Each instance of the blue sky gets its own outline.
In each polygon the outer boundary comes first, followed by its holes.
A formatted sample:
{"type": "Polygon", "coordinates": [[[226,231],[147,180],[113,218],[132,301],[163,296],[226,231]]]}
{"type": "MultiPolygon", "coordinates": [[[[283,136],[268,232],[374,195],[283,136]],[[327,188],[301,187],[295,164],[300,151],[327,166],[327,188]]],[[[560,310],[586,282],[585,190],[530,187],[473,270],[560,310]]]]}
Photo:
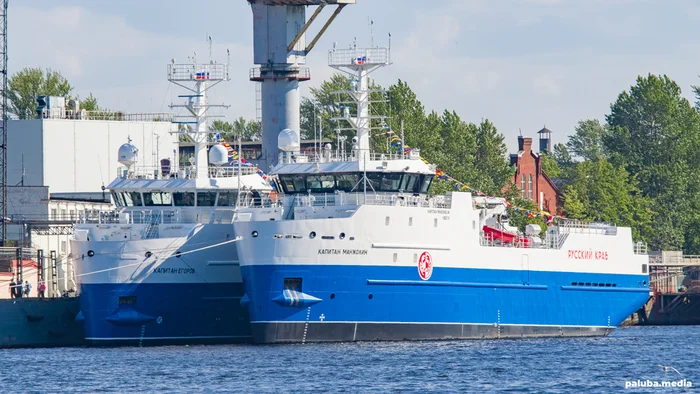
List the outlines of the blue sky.
{"type": "MultiPolygon", "coordinates": [[[[313,80],[303,84],[302,95],[333,73],[327,66],[325,53],[335,41],[340,46],[349,45],[356,36],[359,44],[370,45],[368,19],[374,19],[374,40],[377,45],[386,44],[391,31],[394,65],[373,75],[381,85],[388,85],[400,79],[407,81],[428,110],[455,110],[463,119],[475,122],[488,117],[506,137],[509,149],[514,150],[519,129],[532,137],[544,124],[554,132],[554,142],[564,142],[579,119],[594,118],[602,119],[619,93],[634,83],[637,74],[666,73],[680,84],[686,97],[694,102],[690,84],[700,84],[700,43],[697,39],[700,23],[700,2],[685,0],[440,0],[419,2],[412,0],[360,0],[345,9],[308,58],[313,80]]],[[[9,1],[9,64],[11,73],[25,67],[49,67],[64,73],[82,98],[92,92],[104,107],[132,112],[168,111],[167,104],[177,100],[178,89],[169,88],[165,75],[166,64],[173,58],[182,62],[196,50],[202,60],[207,52],[206,34],[213,36],[215,58],[224,60],[226,48],[232,50],[232,81],[218,87],[210,99],[233,105],[223,113],[230,118],[240,116],[255,118],[255,89],[247,74],[252,65],[252,14],[246,0],[213,0],[202,2],[171,0],[61,0],[9,1]]]]}

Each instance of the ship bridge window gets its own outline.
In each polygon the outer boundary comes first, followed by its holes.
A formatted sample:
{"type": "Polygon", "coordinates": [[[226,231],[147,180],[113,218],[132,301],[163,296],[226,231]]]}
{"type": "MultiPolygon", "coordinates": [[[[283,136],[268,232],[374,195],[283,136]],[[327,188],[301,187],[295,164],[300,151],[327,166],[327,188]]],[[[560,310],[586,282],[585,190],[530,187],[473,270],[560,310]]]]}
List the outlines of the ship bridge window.
{"type": "Polygon", "coordinates": [[[118,207],[122,207],[125,205],[124,202],[123,197],[122,199],[121,193],[111,192],[113,203],[118,207]]]}
{"type": "Polygon", "coordinates": [[[216,192],[208,191],[206,192],[197,192],[197,206],[208,207],[212,207],[215,205],[216,199],[216,192]]]}
{"type": "Polygon", "coordinates": [[[235,191],[220,191],[218,197],[217,206],[221,206],[232,207],[236,205],[237,196],[237,192],[235,191]]]}
{"type": "Polygon", "coordinates": [[[175,206],[194,206],[195,199],[194,192],[175,192],[177,193],[173,193],[173,197],[175,204],[175,206]]]}
{"type": "Polygon", "coordinates": [[[336,175],[336,186],[338,190],[347,192],[351,192],[355,187],[358,183],[358,174],[354,173],[350,173],[348,174],[340,174],[336,175]]]}
{"type": "Polygon", "coordinates": [[[122,197],[124,201],[124,205],[128,207],[135,206],[142,206],[142,202],[141,193],[139,192],[122,192],[122,197]]]}
{"type": "Polygon", "coordinates": [[[333,175],[311,175],[307,177],[306,183],[307,187],[310,191],[314,193],[333,192],[335,189],[335,180],[333,175]]]}
{"type": "Polygon", "coordinates": [[[422,175],[421,178],[420,191],[418,192],[423,193],[427,193],[433,179],[433,176],[426,175],[422,175]]]}
{"type": "Polygon", "coordinates": [[[380,191],[382,177],[382,173],[379,173],[374,172],[370,173],[366,173],[366,177],[368,182],[367,188],[368,192],[371,188],[372,191],[380,191]]]}
{"type": "Polygon", "coordinates": [[[412,193],[415,192],[419,183],[420,175],[416,174],[404,174],[401,183],[400,187],[400,191],[412,193]]]}
{"type": "MultiPolygon", "coordinates": [[[[314,193],[325,193],[337,190],[348,192],[363,190],[362,173],[347,173],[341,174],[285,175],[279,175],[280,184],[284,192],[288,194],[313,192],[314,193]]],[[[427,193],[433,176],[416,174],[373,172],[368,172],[366,175],[368,191],[385,192],[427,193]]]]}
{"type": "Polygon", "coordinates": [[[305,193],[307,190],[305,176],[301,175],[281,175],[280,180],[285,193],[305,193]]]}
{"type": "Polygon", "coordinates": [[[384,173],[382,179],[380,189],[382,191],[391,191],[395,192],[399,190],[401,182],[402,174],[400,173],[384,173]]]}
{"type": "Polygon", "coordinates": [[[172,196],[170,193],[162,192],[143,192],[144,206],[172,206],[172,196]]]}

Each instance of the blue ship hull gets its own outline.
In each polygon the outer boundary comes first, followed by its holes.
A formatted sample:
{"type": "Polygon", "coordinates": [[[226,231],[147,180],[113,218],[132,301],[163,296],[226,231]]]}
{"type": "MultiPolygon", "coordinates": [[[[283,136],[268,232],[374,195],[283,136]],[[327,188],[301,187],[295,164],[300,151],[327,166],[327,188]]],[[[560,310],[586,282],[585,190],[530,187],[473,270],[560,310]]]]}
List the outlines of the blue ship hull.
{"type": "Polygon", "coordinates": [[[251,334],[248,312],[239,302],[243,293],[242,283],[217,283],[211,284],[197,283],[166,283],[129,285],[119,284],[82,284],[80,297],[81,313],[77,319],[84,319],[85,337],[91,345],[149,345],[250,342],[251,334]]]}
{"type": "Polygon", "coordinates": [[[453,268],[436,268],[428,281],[420,280],[414,267],[308,265],[254,265],[241,267],[247,296],[242,303],[249,305],[254,341],[258,343],[281,343],[333,341],[531,337],[540,336],[605,336],[648,300],[649,292],[646,275],[630,275],[453,268]]]}

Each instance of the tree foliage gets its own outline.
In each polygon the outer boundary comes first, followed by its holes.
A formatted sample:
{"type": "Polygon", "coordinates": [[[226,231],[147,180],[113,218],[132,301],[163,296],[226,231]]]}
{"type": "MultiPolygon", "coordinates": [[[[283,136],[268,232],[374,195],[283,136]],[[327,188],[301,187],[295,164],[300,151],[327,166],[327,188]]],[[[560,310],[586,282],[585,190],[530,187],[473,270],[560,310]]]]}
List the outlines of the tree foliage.
{"type": "Polygon", "coordinates": [[[222,138],[230,142],[240,138],[244,141],[257,141],[261,139],[261,126],[260,122],[247,120],[242,117],[240,117],[232,122],[217,120],[213,121],[210,126],[210,131],[215,131],[220,133],[222,138]]]}
{"type": "MultiPolygon", "coordinates": [[[[504,185],[513,174],[506,157],[506,148],[503,136],[490,121],[484,120],[477,124],[466,122],[454,111],[446,110],[441,113],[435,112],[426,113],[423,105],[405,81],[400,80],[386,89],[386,94],[374,91],[371,95],[372,104],[371,115],[388,115],[388,119],[373,119],[371,141],[372,149],[379,152],[397,151],[389,144],[392,134],[401,138],[402,130],[405,145],[420,150],[421,156],[455,178],[475,189],[494,195],[500,195],[504,185]]],[[[323,131],[323,138],[337,139],[338,124],[330,119],[341,116],[345,105],[351,102],[350,98],[333,92],[351,89],[351,82],[345,75],[336,74],[316,88],[311,88],[310,97],[301,99],[301,134],[304,139],[314,138],[314,124],[323,131]]],[[[433,192],[438,193],[455,190],[454,183],[434,181],[433,192]]],[[[370,81],[370,90],[382,90],[381,86],[370,81]]],[[[351,132],[344,131],[339,133],[351,138],[351,132]]]]}
{"type": "MultiPolygon", "coordinates": [[[[697,179],[700,174],[700,158],[697,153],[700,149],[700,116],[688,100],[682,97],[680,87],[667,76],[648,75],[638,77],[635,85],[623,92],[611,106],[611,113],[606,117],[609,125],[603,138],[606,150],[612,155],[612,160],[619,162],[638,179],[641,192],[646,197],[650,198],[655,209],[655,214],[653,218],[655,231],[647,238],[654,249],[677,250],[699,243],[693,238],[697,232],[691,231],[695,222],[693,214],[696,202],[700,196],[697,179]]],[[[700,252],[695,245],[691,252],[700,252]]]]}
{"type": "Polygon", "coordinates": [[[13,75],[8,81],[8,89],[9,113],[21,119],[30,119],[35,117],[35,110],[37,106],[36,99],[40,96],[68,96],[72,92],[73,88],[66,79],[59,72],[49,69],[43,70],[39,68],[24,68],[13,75]]]}
{"type": "Polygon", "coordinates": [[[576,157],[583,160],[597,161],[604,157],[603,137],[605,132],[604,126],[597,120],[590,120],[585,120],[579,121],[575,129],[574,134],[570,136],[566,146],[567,150],[576,157]]]}

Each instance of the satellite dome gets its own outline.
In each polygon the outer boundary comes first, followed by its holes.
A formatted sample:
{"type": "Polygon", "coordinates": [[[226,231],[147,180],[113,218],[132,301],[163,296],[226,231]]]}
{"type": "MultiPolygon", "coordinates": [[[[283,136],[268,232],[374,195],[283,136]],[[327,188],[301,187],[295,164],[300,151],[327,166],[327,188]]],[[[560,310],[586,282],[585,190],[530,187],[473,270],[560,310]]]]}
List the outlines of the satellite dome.
{"type": "Polygon", "coordinates": [[[228,152],[226,148],[220,144],[216,144],[218,145],[214,145],[210,148],[208,156],[210,165],[216,166],[220,166],[228,163],[228,152]]]}
{"type": "Polygon", "coordinates": [[[134,164],[138,161],[138,149],[133,145],[129,142],[121,145],[118,151],[118,162],[128,167],[134,164]]]}
{"type": "Polygon", "coordinates": [[[298,132],[292,129],[284,129],[279,133],[278,138],[278,149],[285,151],[285,152],[298,151],[300,145],[299,136],[298,132]]]}

